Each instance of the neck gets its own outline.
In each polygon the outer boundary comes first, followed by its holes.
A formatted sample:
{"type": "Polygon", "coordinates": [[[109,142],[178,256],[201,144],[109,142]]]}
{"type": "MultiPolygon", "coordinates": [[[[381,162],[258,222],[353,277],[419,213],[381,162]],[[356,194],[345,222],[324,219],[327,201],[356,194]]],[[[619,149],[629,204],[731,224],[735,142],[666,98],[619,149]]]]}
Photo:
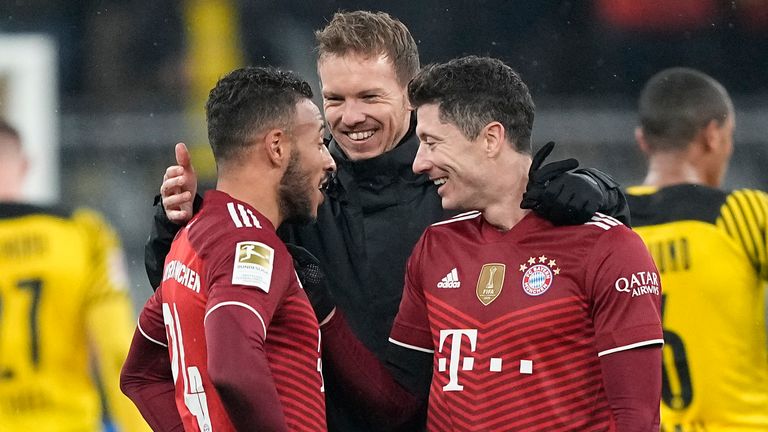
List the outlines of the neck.
{"type": "Polygon", "coordinates": [[[515,163],[500,163],[489,178],[487,191],[491,197],[497,197],[483,209],[483,216],[486,221],[502,231],[508,231],[524,218],[531,211],[520,208],[521,201],[528,181],[528,170],[530,166],[531,158],[516,158],[515,163]]]}
{"type": "Polygon", "coordinates": [[[648,172],[643,183],[645,185],[654,186],[659,188],[679,184],[697,184],[717,187],[717,181],[709,179],[705,173],[704,164],[689,156],[688,152],[660,152],[652,155],[649,159],[649,165],[648,172]]]}
{"type": "Polygon", "coordinates": [[[265,171],[251,168],[249,169],[228,170],[226,174],[220,174],[217,181],[216,189],[250,205],[270,221],[274,227],[278,227],[282,221],[282,217],[279,210],[279,201],[278,192],[279,179],[272,179],[267,176],[255,174],[265,171]]]}

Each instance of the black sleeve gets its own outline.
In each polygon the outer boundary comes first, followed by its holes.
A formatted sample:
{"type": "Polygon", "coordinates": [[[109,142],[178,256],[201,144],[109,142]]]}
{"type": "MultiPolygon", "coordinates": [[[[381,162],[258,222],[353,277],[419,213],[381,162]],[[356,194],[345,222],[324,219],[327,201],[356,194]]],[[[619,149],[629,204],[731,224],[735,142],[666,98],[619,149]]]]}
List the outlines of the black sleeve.
{"type": "Polygon", "coordinates": [[[572,172],[577,175],[582,175],[590,178],[596,182],[602,193],[603,197],[602,205],[599,207],[598,211],[604,214],[609,215],[617,219],[627,226],[631,228],[631,220],[630,211],[627,200],[618,183],[609,175],[595,168],[582,168],[572,172]]]}
{"type": "MultiPolygon", "coordinates": [[[[167,217],[161,201],[160,195],[156,195],[154,201],[154,215],[149,237],[145,245],[145,269],[150,283],[153,290],[157,289],[162,281],[163,269],[165,258],[169,251],[172,242],[176,234],[182,226],[170,221],[167,217]]],[[[193,205],[193,213],[197,213],[202,205],[203,199],[199,194],[196,194],[193,205]]]]}
{"type": "Polygon", "coordinates": [[[361,343],[348,327],[339,309],[322,328],[322,351],[323,361],[334,366],[325,371],[334,374],[335,381],[339,383],[338,391],[343,392],[348,400],[355,404],[356,409],[363,410],[389,428],[394,429],[412,420],[426,409],[431,373],[432,354],[418,352],[410,353],[404,348],[388,352],[388,362],[382,362],[361,343]]]}

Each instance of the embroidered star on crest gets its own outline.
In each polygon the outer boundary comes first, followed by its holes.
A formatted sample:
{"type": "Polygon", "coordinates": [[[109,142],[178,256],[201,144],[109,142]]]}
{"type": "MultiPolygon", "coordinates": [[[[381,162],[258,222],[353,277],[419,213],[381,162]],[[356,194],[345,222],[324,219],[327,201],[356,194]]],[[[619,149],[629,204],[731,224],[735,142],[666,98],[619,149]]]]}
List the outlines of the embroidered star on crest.
{"type": "Polygon", "coordinates": [[[538,258],[540,263],[543,263],[547,261],[547,257],[543,255],[538,258]]]}

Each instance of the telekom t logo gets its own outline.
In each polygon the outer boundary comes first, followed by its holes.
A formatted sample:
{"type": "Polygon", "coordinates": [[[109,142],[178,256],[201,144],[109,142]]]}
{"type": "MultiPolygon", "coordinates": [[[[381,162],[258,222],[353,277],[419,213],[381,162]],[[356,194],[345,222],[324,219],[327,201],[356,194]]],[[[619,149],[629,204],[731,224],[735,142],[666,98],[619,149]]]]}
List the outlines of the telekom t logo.
{"type": "MultiPolygon", "coordinates": [[[[461,391],[464,387],[458,383],[458,371],[459,367],[461,343],[463,337],[465,336],[469,339],[470,347],[470,351],[475,352],[477,341],[477,329],[449,329],[440,331],[440,336],[439,351],[443,353],[443,347],[446,340],[450,335],[451,341],[449,368],[449,383],[443,387],[443,391],[461,391]]],[[[462,370],[472,370],[474,365],[474,357],[464,357],[462,366],[462,370]]],[[[443,373],[446,369],[446,358],[443,357],[438,360],[438,370],[443,373]]]]}
{"type": "MultiPolygon", "coordinates": [[[[461,347],[465,336],[468,339],[470,352],[475,352],[477,347],[478,329],[440,329],[439,353],[443,353],[443,347],[450,344],[448,358],[444,357],[438,358],[438,372],[445,372],[447,368],[449,375],[449,382],[443,387],[443,391],[462,391],[465,387],[460,385],[458,379],[458,374],[460,362],[462,371],[470,371],[474,369],[474,357],[461,357],[461,347]]],[[[513,360],[512,364],[519,364],[519,373],[528,375],[533,373],[533,360],[526,359],[522,359],[518,362],[513,360]]],[[[502,367],[503,361],[501,357],[489,358],[488,369],[489,372],[498,373],[502,372],[502,367]]]]}

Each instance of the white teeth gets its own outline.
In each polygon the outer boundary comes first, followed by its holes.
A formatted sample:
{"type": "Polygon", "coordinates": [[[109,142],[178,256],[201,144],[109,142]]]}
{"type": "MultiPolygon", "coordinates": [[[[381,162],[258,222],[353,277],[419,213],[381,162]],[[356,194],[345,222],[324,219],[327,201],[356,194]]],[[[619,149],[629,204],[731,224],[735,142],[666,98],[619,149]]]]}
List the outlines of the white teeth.
{"type": "Polygon", "coordinates": [[[364,140],[371,137],[374,133],[374,131],[365,131],[361,132],[349,132],[348,135],[352,140],[364,140]]]}
{"type": "Polygon", "coordinates": [[[439,178],[433,180],[434,184],[439,186],[440,185],[444,184],[447,182],[447,178],[439,178]]]}

